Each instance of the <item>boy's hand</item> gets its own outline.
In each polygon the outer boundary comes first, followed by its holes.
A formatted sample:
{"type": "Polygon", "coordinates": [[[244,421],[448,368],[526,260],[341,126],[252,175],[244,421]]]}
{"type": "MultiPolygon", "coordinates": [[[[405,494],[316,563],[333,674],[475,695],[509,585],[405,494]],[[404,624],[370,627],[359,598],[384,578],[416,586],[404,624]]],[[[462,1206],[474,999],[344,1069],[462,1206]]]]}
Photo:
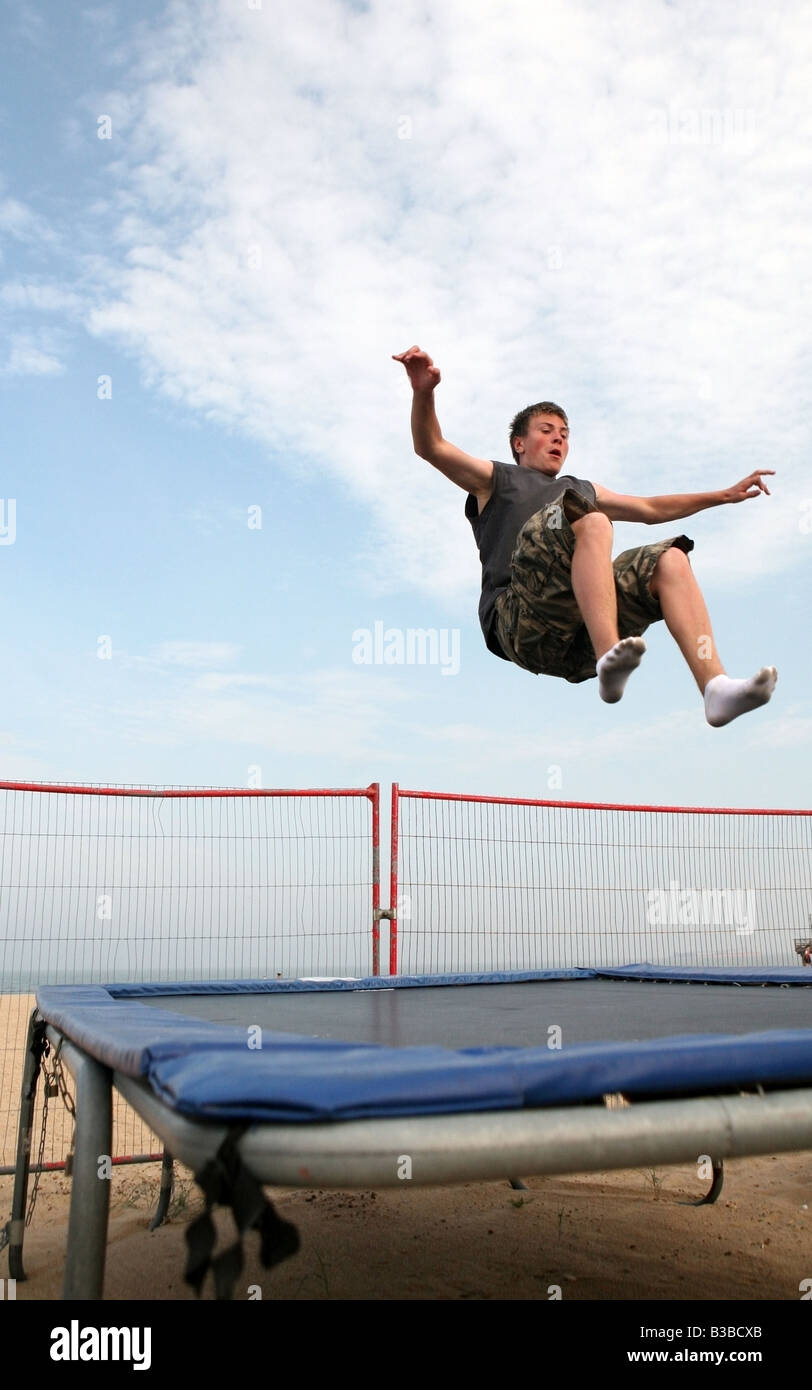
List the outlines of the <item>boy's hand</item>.
{"type": "Polygon", "coordinates": [[[406,369],[412,387],[415,392],[432,391],[441,380],[441,374],[439,368],[435,367],[428,354],[415,345],[404,352],[393,356],[393,360],[400,361],[406,369]]]}
{"type": "Polygon", "coordinates": [[[764,476],[774,475],[775,470],[756,470],[745,479],[723,492],[724,503],[737,503],[748,498],[756,497],[762,493],[770,495],[769,490],[765,484],[761,481],[764,476]]]}

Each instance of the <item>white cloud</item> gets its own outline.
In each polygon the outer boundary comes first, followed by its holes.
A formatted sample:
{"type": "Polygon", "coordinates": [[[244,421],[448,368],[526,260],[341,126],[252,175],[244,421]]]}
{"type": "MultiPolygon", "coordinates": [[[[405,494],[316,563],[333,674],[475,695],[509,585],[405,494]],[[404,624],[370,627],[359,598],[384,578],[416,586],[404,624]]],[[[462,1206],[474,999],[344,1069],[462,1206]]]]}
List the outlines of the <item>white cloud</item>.
{"type": "Polygon", "coordinates": [[[243,530],[257,526],[257,522],[262,520],[261,508],[257,513],[256,504],[236,506],[230,501],[216,499],[196,503],[183,512],[183,518],[197,534],[209,536],[222,531],[239,527],[243,530]]]}
{"type": "Polygon", "coordinates": [[[151,663],[197,669],[233,663],[238,658],[240,649],[234,644],[226,642],[199,642],[183,640],[161,642],[152,651],[149,659],[151,663]]]}
{"type": "Polygon", "coordinates": [[[525,767],[545,758],[571,761],[593,759],[602,765],[616,758],[631,758],[641,762],[647,755],[660,756],[664,747],[675,741],[684,746],[695,739],[702,738],[707,728],[703,721],[702,707],[698,702],[691,710],[678,710],[617,728],[605,727],[586,737],[573,733],[574,725],[529,734],[520,728],[461,724],[423,727],[419,732],[429,743],[452,750],[454,761],[460,755],[458,750],[476,748],[478,761],[484,765],[503,769],[507,766],[525,767]]]}
{"type": "MultiPolygon", "coordinates": [[[[348,488],[373,516],[374,542],[363,555],[382,587],[411,585],[456,599],[476,584],[477,559],[458,492],[411,453],[406,384],[389,354],[416,340],[428,346],[445,372],[437,404],[446,434],[472,453],[506,458],[505,424],[517,407],[542,395],[563,399],[574,422],[570,470],[626,492],[693,491],[725,486],[759,466],[777,466],[773,499],[704,517],[713,582],[740,584],[756,572],[779,571],[805,558],[794,506],[809,449],[803,420],[809,304],[805,145],[812,61],[798,41],[801,15],[790,5],[769,16],[754,0],[717,13],[694,0],[677,7],[629,0],[622,15],[591,0],[485,5],[453,0],[429,14],[375,1],[359,10],[331,0],[306,0],[283,13],[213,0],[174,0],[164,24],[137,30],[130,84],[104,100],[124,141],[112,151],[119,199],[105,288],[88,320],[93,333],[116,338],[140,358],[147,381],[192,410],[241,430],[348,488]]],[[[7,217],[25,227],[24,209],[7,201],[7,217]]]]}
{"type": "Polygon", "coordinates": [[[81,297],[73,291],[49,283],[19,282],[8,282],[0,286],[0,304],[10,309],[31,309],[44,312],[72,312],[78,310],[82,303],[81,297]]]}
{"type": "Polygon", "coordinates": [[[35,6],[23,0],[14,7],[15,12],[16,26],[22,37],[36,47],[42,47],[47,41],[47,23],[45,19],[35,6]]]}
{"type": "MultiPolygon", "coordinates": [[[[233,674],[210,673],[197,677],[183,671],[168,693],[152,684],[151,673],[143,663],[148,682],[139,696],[128,682],[118,699],[107,698],[103,709],[95,707],[91,699],[74,706],[71,716],[73,724],[93,729],[103,724],[117,739],[182,748],[201,740],[213,747],[249,747],[253,755],[288,755],[294,749],[311,759],[322,759],[330,762],[382,758],[397,741],[389,720],[398,706],[413,702],[413,696],[382,676],[368,673],[361,682],[354,672],[323,670],[301,675],[233,674]]],[[[198,662],[177,663],[193,669],[198,662]]]]}
{"type": "Polygon", "coordinates": [[[0,232],[19,241],[53,241],[56,235],[45,219],[31,208],[15,198],[8,196],[0,196],[0,232]]]}
{"type": "Polygon", "coordinates": [[[41,348],[26,336],[13,337],[7,359],[0,367],[0,375],[9,376],[19,376],[26,375],[43,376],[61,374],[64,370],[63,362],[52,351],[41,348]]]}
{"type": "Polygon", "coordinates": [[[812,742],[812,715],[804,713],[803,706],[796,705],[789,708],[784,716],[775,718],[765,727],[754,732],[750,739],[752,746],[762,748],[785,748],[806,749],[812,742]]]}

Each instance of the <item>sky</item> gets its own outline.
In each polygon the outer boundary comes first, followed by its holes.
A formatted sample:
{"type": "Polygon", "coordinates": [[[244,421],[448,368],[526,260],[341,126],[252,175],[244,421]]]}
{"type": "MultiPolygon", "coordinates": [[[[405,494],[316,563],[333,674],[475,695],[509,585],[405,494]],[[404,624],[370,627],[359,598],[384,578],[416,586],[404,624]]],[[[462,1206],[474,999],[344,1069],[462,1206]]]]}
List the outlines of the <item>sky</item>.
{"type": "Polygon", "coordinates": [[[455,0],[394,6],[390,0],[141,0],[140,4],[4,0],[0,54],[0,566],[4,619],[0,757],[3,779],[274,787],[363,787],[373,781],[429,790],[574,800],[713,806],[808,807],[812,726],[809,578],[812,533],[809,420],[812,28],[806,6],[626,0],[610,8],[595,0],[455,0]],[[770,663],[780,671],[773,703],[721,730],[709,729],[692,679],[663,623],[649,629],[647,657],[619,705],[603,705],[595,687],[532,676],[487,652],[478,625],[479,563],[461,492],[412,452],[407,377],[391,355],[418,343],[443,371],[435,402],[445,436],[474,455],[508,461],[507,422],[530,401],[558,400],[571,418],[570,474],[638,495],[720,490],[759,468],[775,469],[770,495],[656,528],[615,524],[615,552],[685,531],[727,670],[743,677],[770,663]],[[437,634],[433,660],[406,660],[410,630],[437,634]]]}

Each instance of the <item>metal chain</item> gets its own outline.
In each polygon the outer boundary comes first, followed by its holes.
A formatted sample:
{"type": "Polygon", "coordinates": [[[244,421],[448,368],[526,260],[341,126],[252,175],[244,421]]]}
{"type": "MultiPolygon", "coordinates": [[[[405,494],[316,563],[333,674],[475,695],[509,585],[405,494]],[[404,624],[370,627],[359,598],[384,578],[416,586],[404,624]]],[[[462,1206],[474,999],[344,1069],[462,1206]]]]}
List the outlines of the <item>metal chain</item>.
{"type": "MultiPolygon", "coordinates": [[[[56,1050],[54,1071],[56,1080],[62,1100],[75,1125],[76,1114],[74,1098],[68,1089],[64,1070],[59,1055],[63,1041],[60,1037],[60,1041],[56,1050]]],[[[72,1135],[70,1148],[73,1149],[73,1137],[72,1135]]]]}
{"type": "Polygon", "coordinates": [[[41,1128],[38,1152],[34,1169],[34,1179],[25,1221],[26,1227],[30,1226],[36,1204],[45,1145],[47,1123],[49,1092],[48,1087],[49,1083],[47,1061],[47,1057],[50,1050],[50,1043],[45,1039],[40,1060],[40,1070],[42,1074],[43,1088],[43,1102],[41,1128]]]}
{"type": "MultiPolygon", "coordinates": [[[[46,1058],[52,1047],[46,1040],[40,1064],[43,1077],[43,1102],[41,1130],[32,1189],[25,1221],[26,1227],[30,1226],[33,1216],[36,1204],[40,1179],[43,1169],[49,1098],[55,1094],[59,1095],[72,1119],[75,1132],[75,1100],[68,1090],[60,1055],[63,1040],[61,1038],[54,1051],[50,1073],[46,1058]]],[[[72,1133],[66,1165],[66,1171],[70,1172],[74,1143],[74,1134],[72,1133]]]]}

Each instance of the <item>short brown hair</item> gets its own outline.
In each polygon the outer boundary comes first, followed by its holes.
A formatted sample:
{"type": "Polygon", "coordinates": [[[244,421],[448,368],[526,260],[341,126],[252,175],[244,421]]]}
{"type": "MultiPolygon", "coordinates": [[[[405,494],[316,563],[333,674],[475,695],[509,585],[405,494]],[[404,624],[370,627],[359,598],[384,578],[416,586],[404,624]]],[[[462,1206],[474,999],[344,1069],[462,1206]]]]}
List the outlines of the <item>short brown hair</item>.
{"type": "Polygon", "coordinates": [[[568,419],[563,409],[553,402],[545,401],[526,407],[515,416],[510,426],[509,442],[512,455],[515,462],[519,463],[519,457],[514,448],[513,443],[514,437],[526,438],[530,422],[535,416],[542,414],[553,414],[560,418],[569,427],[568,419]]]}

